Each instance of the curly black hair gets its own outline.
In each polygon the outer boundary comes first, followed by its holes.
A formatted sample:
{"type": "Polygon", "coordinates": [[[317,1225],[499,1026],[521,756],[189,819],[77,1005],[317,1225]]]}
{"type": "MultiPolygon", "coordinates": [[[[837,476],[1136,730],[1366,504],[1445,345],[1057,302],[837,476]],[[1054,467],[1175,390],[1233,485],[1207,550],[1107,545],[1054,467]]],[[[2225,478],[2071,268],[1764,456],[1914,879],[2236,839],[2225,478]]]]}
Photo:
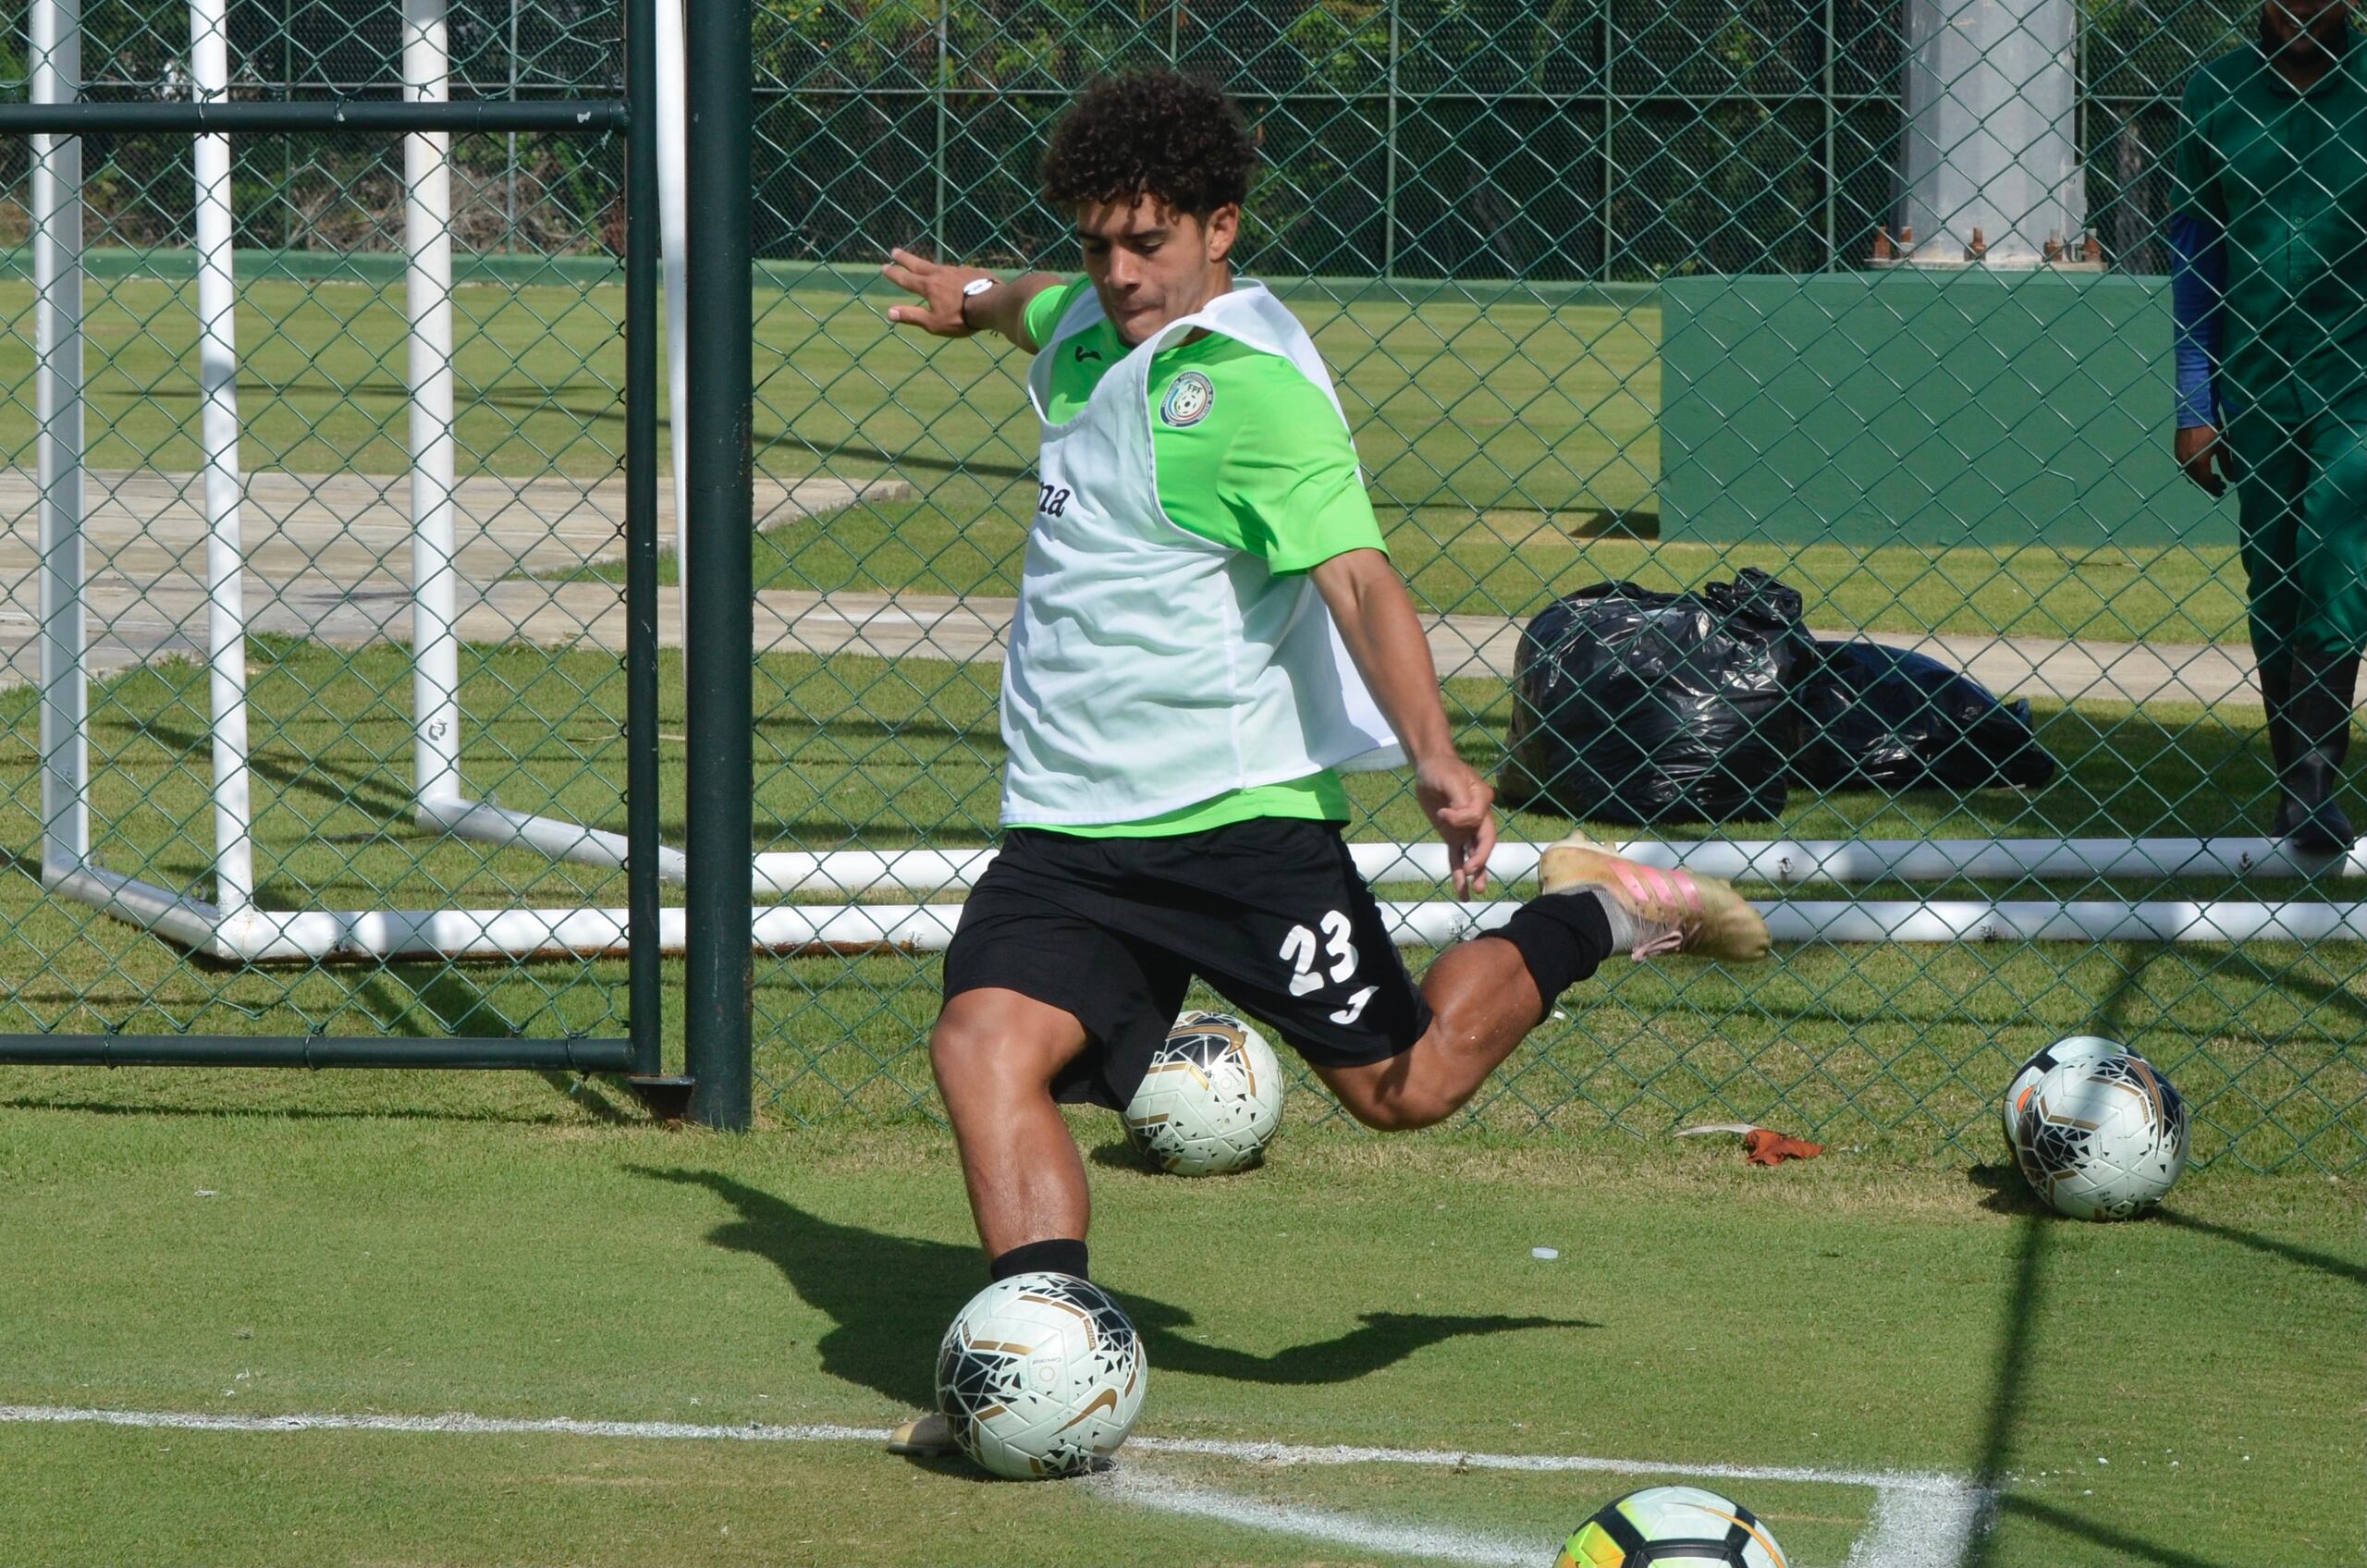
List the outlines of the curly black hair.
{"type": "Polygon", "coordinates": [[[1236,102],[1210,82],[1169,69],[1132,69],[1094,82],[1056,126],[1040,169],[1044,196],[1058,210],[1084,203],[1128,201],[1148,194],[1173,211],[1204,218],[1221,206],[1245,201],[1257,157],[1255,140],[1236,102]]]}

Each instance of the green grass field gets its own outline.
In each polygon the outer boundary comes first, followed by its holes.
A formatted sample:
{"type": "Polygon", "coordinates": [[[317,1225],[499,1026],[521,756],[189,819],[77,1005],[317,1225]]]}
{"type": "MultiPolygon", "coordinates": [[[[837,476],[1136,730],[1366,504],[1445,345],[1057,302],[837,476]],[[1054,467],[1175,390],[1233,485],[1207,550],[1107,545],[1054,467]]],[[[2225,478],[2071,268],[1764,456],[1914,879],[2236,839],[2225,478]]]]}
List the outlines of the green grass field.
{"type": "MultiPolygon", "coordinates": [[[[1610,577],[1675,588],[1757,565],[1800,588],[1817,626],[1887,631],[1932,630],[2164,643],[2242,640],[2242,578],[2232,549],[2091,550],[1662,545],[1648,538],[1657,473],[1657,310],[1604,305],[1336,304],[1296,299],[1336,373],[1392,553],[1428,605],[1451,613],[1532,613],[1555,593],[1610,577]]],[[[767,291],[757,303],[757,464],[772,477],[900,475],[923,492],[915,502],[859,508],[768,535],[759,544],[759,586],[1009,594],[1017,582],[1033,438],[1015,353],[899,336],[884,322],[885,297],[811,287],[767,291]]],[[[461,472],[598,477],[618,472],[623,444],[620,286],[456,288],[461,472]]],[[[406,427],[401,296],[350,282],[262,280],[245,286],[238,316],[242,461],[250,471],[403,472],[406,427]]],[[[194,286],[133,277],[91,288],[87,331],[89,462],[97,469],[197,470],[194,286]]],[[[0,281],[0,383],[21,390],[0,407],[0,450],[30,468],[35,430],[31,286],[0,281]]]]}
{"type": "MultiPolygon", "coordinates": [[[[1909,1168],[1844,1149],[1809,1165],[1749,1171],[1730,1146],[1444,1134],[1382,1140],[1307,1125],[1304,1095],[1268,1170],[1195,1184],[1132,1170],[1107,1119],[1079,1118],[1097,1192],[1096,1268],[1147,1334],[1153,1379],[1137,1436],[1607,1458],[1637,1470],[1530,1475],[1451,1464],[1295,1465],[1137,1450],[1110,1482],[987,1485],[959,1464],[908,1464],[858,1439],[791,1444],[553,1434],[203,1431],[0,1422],[0,1524],[20,1564],[914,1564],[1547,1563],[1561,1535],[1616,1492],[1699,1464],[1926,1472],[1997,1483],[1996,1528],[1960,1560],[1981,1568],[2355,1562],[2359,1550],[2361,1207],[2349,1183],[2196,1173],[2155,1220],[2087,1227],[2035,1215],[2002,1170],[1909,1168]],[[1393,1550],[1307,1534],[1343,1526],[1399,1531],[1393,1550]]],[[[981,1276],[947,1138],[933,1129],[712,1136],[640,1127],[596,1086],[573,1095],[530,1077],[284,1076],[120,1071],[0,1075],[0,1271],[11,1345],[0,1404],[260,1418],[298,1413],[883,1427],[927,1399],[936,1338],[981,1276]]],[[[1837,1568],[1874,1529],[1870,1488],[1799,1481],[1713,1481],[1765,1515],[1803,1568],[1837,1568]]]]}

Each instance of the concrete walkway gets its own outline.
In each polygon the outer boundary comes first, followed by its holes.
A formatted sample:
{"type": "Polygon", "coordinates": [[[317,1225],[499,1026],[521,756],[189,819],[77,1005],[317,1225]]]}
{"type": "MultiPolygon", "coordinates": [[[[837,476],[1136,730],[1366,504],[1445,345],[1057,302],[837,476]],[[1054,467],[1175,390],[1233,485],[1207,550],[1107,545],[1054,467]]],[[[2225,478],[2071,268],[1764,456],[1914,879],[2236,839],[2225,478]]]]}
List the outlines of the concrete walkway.
{"type": "MultiPolygon", "coordinates": [[[[341,646],[411,639],[412,541],[408,479],[259,472],[247,476],[239,521],[246,571],[242,601],[251,631],[313,637],[341,646]]],[[[519,637],[556,646],[583,640],[591,622],[613,631],[614,645],[622,647],[620,588],[608,583],[541,582],[622,557],[623,481],[510,480],[481,476],[460,481],[454,499],[456,598],[464,640],[496,642],[519,637]]],[[[206,534],[202,475],[90,470],[86,475],[83,533],[88,664],[102,675],[164,655],[204,656],[207,630],[206,534]]],[[[25,470],[0,470],[0,686],[38,681],[41,566],[37,479],[25,470]]],[[[906,501],[914,495],[907,484],[814,479],[759,484],[754,506],[759,529],[778,527],[863,501],[906,501]]],[[[660,543],[674,537],[671,486],[660,484],[660,543]]],[[[668,590],[668,642],[679,644],[680,617],[668,590]]]]}
{"type": "MultiPolygon", "coordinates": [[[[248,572],[243,594],[251,629],[350,645],[410,639],[411,531],[407,481],[343,474],[317,478],[263,472],[248,477],[241,521],[248,572]]],[[[620,588],[599,581],[549,581],[621,554],[623,483],[473,478],[462,481],[456,496],[460,626],[464,640],[621,648],[625,631],[620,588]]],[[[91,472],[85,527],[91,669],[106,674],[163,655],[203,657],[206,611],[202,478],[193,474],[91,472]]],[[[2005,696],[2139,703],[2258,704],[2247,649],[2206,644],[2140,644],[1972,635],[1871,634],[1876,642],[1920,649],[2005,696]]],[[[1009,597],[765,591],[756,603],[757,650],[1000,661],[1013,609],[1009,597]]],[[[36,484],[28,472],[0,470],[0,685],[37,680],[40,587],[36,484]]],[[[1448,616],[1430,625],[1429,641],[1441,675],[1508,678],[1515,666],[1520,621],[1491,616],[1448,616]]],[[[779,526],[864,500],[910,500],[908,484],[816,479],[759,484],[759,527],[779,526]]],[[[662,642],[679,647],[682,634],[680,592],[665,588],[658,609],[662,642]]],[[[670,486],[661,486],[661,538],[672,537],[670,486]]]]}

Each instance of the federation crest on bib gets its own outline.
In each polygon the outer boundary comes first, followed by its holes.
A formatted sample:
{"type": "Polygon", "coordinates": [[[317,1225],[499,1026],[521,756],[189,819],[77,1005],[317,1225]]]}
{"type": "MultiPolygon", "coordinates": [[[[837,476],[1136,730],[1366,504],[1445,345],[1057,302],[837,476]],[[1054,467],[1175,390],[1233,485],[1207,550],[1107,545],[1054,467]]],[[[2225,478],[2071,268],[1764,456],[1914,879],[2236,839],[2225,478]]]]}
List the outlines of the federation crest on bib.
{"type": "Polygon", "coordinates": [[[1214,389],[1208,377],[1198,371],[1186,371],[1178,376],[1169,389],[1160,406],[1160,420],[1171,427],[1184,427],[1196,423],[1208,414],[1213,403],[1214,389]]]}

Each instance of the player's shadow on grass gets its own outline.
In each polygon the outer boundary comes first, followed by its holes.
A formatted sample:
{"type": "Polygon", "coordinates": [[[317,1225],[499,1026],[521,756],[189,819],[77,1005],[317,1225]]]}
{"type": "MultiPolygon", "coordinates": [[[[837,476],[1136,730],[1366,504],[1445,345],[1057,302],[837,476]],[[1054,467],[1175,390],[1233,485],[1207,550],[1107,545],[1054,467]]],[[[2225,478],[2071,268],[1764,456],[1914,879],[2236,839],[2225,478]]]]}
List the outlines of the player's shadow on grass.
{"type": "MultiPolygon", "coordinates": [[[[932,1405],[935,1347],[956,1312],[985,1282],[979,1253],[975,1248],[893,1235],[825,1219],[760,1190],[717,1172],[632,1166],[640,1176],[708,1189],[737,1213],[709,1234],[713,1244],[751,1254],[773,1264],[803,1300],[836,1321],[816,1343],[824,1371],[916,1408],[932,1405]]],[[[1326,1384],[1354,1381],[1451,1338],[1531,1329],[1600,1327],[1584,1319],[1366,1312],[1360,1327],[1331,1339],[1261,1354],[1202,1343],[1178,1332],[1194,1320],[1186,1310],[1138,1294],[1112,1291],[1135,1322],[1154,1368],[1264,1384],[1326,1384]]]]}

